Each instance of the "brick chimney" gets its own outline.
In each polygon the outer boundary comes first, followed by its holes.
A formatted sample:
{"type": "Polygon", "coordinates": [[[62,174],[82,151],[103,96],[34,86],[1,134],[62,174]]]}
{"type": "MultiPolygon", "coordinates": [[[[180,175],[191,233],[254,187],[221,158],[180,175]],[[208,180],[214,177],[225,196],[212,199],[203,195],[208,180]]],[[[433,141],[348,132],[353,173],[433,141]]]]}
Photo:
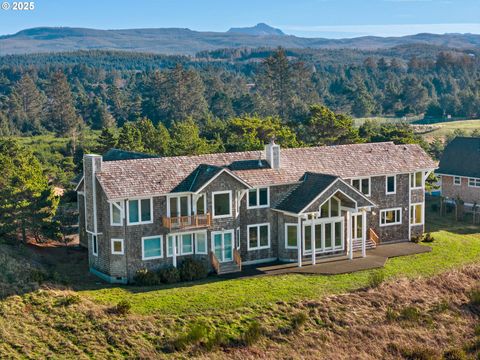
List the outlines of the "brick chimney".
{"type": "Polygon", "coordinates": [[[265,146],[265,153],[266,159],[272,169],[280,169],[281,165],[281,160],[280,145],[276,144],[273,138],[270,143],[265,146]]]}

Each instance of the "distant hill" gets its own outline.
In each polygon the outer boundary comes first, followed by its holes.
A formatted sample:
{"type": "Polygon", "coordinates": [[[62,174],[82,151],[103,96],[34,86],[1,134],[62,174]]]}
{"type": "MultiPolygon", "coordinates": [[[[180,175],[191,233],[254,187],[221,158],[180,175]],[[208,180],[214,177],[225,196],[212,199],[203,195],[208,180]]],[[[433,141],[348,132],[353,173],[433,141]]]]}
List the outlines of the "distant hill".
{"type": "Polygon", "coordinates": [[[235,33],[251,35],[262,36],[270,35],[283,36],[285,35],[282,30],[275,28],[272,27],[264,23],[260,23],[252,27],[231,28],[226,32],[229,33],[235,33]]]}
{"type": "Polygon", "coordinates": [[[446,34],[442,35],[428,34],[422,34],[400,37],[378,37],[370,36],[346,39],[304,38],[284,34],[279,30],[264,24],[259,24],[254,27],[231,29],[227,32],[202,32],[179,28],[104,30],[81,28],[55,27],[43,27],[24,30],[12,35],[0,36],[0,55],[54,52],[101,49],[106,50],[117,50],[154,53],[161,54],[175,54],[192,55],[198,52],[219,49],[245,47],[249,48],[266,47],[274,48],[281,46],[287,48],[340,49],[360,49],[367,50],[392,48],[399,45],[418,44],[426,44],[445,47],[452,47],[463,49],[480,48],[480,35],[470,34],[446,34]]]}

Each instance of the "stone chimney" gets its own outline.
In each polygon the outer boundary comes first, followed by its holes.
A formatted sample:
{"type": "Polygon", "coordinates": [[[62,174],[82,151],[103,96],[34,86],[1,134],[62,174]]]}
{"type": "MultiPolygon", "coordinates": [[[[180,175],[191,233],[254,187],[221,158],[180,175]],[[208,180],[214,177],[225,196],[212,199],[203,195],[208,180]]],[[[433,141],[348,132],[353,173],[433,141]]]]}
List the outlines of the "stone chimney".
{"type": "Polygon", "coordinates": [[[96,173],[101,171],[102,165],[102,156],[93,154],[85,154],[83,160],[84,187],[85,193],[85,203],[86,209],[85,224],[87,232],[98,234],[97,207],[97,192],[96,173]]]}
{"type": "Polygon", "coordinates": [[[266,159],[272,169],[280,169],[281,165],[281,160],[280,145],[276,144],[273,138],[270,143],[265,146],[265,153],[266,159]]]}

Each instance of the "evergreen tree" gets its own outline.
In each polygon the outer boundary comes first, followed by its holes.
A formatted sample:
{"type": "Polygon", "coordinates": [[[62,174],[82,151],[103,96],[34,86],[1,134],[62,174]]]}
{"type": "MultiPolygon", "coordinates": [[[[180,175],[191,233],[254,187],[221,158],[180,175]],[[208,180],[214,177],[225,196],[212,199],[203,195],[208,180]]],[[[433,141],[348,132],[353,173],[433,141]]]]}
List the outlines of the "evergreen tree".
{"type": "Polygon", "coordinates": [[[41,129],[42,111],[45,100],[32,79],[27,73],[15,84],[10,97],[10,115],[15,125],[20,131],[24,132],[39,133],[41,129]]]}
{"type": "Polygon", "coordinates": [[[353,120],[349,117],[343,114],[336,114],[325,106],[321,105],[312,105],[310,108],[310,116],[307,122],[305,130],[303,134],[304,141],[308,144],[315,145],[329,145],[355,143],[360,142],[358,131],[354,126],[353,120]]]}
{"type": "Polygon", "coordinates": [[[80,121],[75,109],[73,101],[73,97],[67,79],[63,73],[59,71],[53,73],[48,84],[47,91],[47,101],[45,122],[45,126],[49,129],[54,131],[58,134],[63,136],[67,135],[73,137],[78,135],[78,129],[80,121]]]}
{"type": "Polygon", "coordinates": [[[118,140],[117,145],[118,148],[123,150],[143,152],[144,150],[142,139],[142,135],[140,131],[133,122],[126,122],[121,129],[118,140]]]}
{"type": "Polygon", "coordinates": [[[200,132],[199,128],[195,123],[191,117],[186,120],[173,123],[171,134],[172,132],[171,148],[170,146],[171,155],[194,155],[217,152],[221,149],[221,143],[214,141],[208,141],[200,136],[200,132]]]}
{"type": "Polygon", "coordinates": [[[39,162],[31,152],[11,139],[0,140],[0,236],[16,236],[21,235],[21,239],[25,242],[30,234],[38,241],[46,234],[51,234],[52,220],[58,204],[58,198],[54,196],[53,192],[39,162]]]}
{"type": "Polygon", "coordinates": [[[97,151],[102,154],[109,150],[109,149],[114,148],[117,146],[117,140],[114,132],[112,128],[105,127],[101,129],[103,130],[99,136],[98,141],[98,146],[97,151]]]}

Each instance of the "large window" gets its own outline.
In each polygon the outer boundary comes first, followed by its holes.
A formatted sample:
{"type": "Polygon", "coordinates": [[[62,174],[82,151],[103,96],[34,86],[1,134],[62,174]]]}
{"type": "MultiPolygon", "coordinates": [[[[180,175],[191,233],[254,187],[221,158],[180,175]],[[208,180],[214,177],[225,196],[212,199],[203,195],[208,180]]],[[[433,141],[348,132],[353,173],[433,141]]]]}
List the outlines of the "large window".
{"type": "Polygon", "coordinates": [[[396,208],[392,209],[388,209],[382,210],[380,212],[380,226],[384,226],[397,225],[402,223],[402,209],[400,208],[396,208]]]}
{"type": "Polygon", "coordinates": [[[190,255],[194,254],[194,241],[195,243],[195,253],[200,254],[207,254],[206,232],[200,232],[196,233],[186,233],[174,235],[167,235],[167,257],[173,257],[173,246],[175,240],[176,254],[177,256],[184,255],[190,255]]]}
{"type": "Polygon", "coordinates": [[[454,179],[453,184],[457,186],[461,185],[461,177],[454,176],[456,177],[452,178],[454,179]]]}
{"type": "Polygon", "coordinates": [[[213,218],[232,217],[232,191],[223,191],[221,192],[215,192],[212,194],[213,210],[213,218]]]}
{"type": "Polygon", "coordinates": [[[250,189],[248,193],[248,208],[257,208],[268,207],[269,205],[269,188],[268,187],[264,188],[250,189]]]}
{"type": "Polygon", "coordinates": [[[340,200],[334,197],[332,197],[320,206],[320,217],[323,218],[332,217],[336,217],[340,216],[340,200]]]}
{"type": "Polygon", "coordinates": [[[424,187],[423,186],[423,172],[419,171],[421,172],[416,172],[411,174],[410,177],[411,185],[410,183],[411,187],[412,188],[416,189],[424,187]]]}
{"type": "Polygon", "coordinates": [[[480,178],[469,178],[468,181],[468,186],[471,187],[480,187],[480,178]]]}
{"type": "Polygon", "coordinates": [[[396,176],[394,175],[392,176],[387,176],[386,179],[386,194],[395,194],[396,192],[396,176]]]}
{"type": "Polygon", "coordinates": [[[423,223],[423,205],[422,203],[418,203],[416,204],[412,204],[410,207],[410,223],[413,225],[422,225],[423,223]]]}
{"type": "Polygon", "coordinates": [[[123,255],[124,253],[124,240],[122,239],[116,239],[112,238],[111,241],[111,248],[112,254],[117,255],[123,255]]]}
{"type": "Polygon", "coordinates": [[[147,237],[142,237],[142,260],[149,260],[161,258],[163,257],[163,247],[162,236],[151,236],[147,237]]]}
{"type": "Polygon", "coordinates": [[[170,217],[175,217],[186,216],[190,215],[190,205],[189,196],[169,196],[168,198],[168,202],[167,215],[170,217]]]}
{"type": "Polygon", "coordinates": [[[124,212],[124,205],[123,201],[118,201],[120,202],[111,202],[110,205],[110,221],[112,226],[122,226],[123,224],[124,212]]]}
{"type": "Polygon", "coordinates": [[[206,232],[198,232],[200,233],[195,233],[195,253],[198,254],[207,254],[207,236],[206,232]]]}
{"type": "Polygon", "coordinates": [[[136,199],[128,201],[128,224],[130,225],[146,223],[152,223],[153,202],[151,198],[145,199],[136,199]]]}
{"type": "Polygon", "coordinates": [[[206,198],[205,194],[200,194],[196,201],[196,214],[201,215],[206,214],[206,198]]]}
{"type": "Polygon", "coordinates": [[[298,245],[298,239],[297,234],[298,224],[285,224],[285,248],[288,249],[296,249],[298,245]]]}
{"type": "Polygon", "coordinates": [[[371,186],[370,182],[370,178],[360,178],[356,179],[353,179],[352,182],[352,186],[367,196],[370,196],[370,190],[371,186]]]}
{"type": "Polygon", "coordinates": [[[270,246],[270,228],[268,223],[264,224],[250,225],[248,227],[248,250],[255,250],[269,248],[270,246]]]}

